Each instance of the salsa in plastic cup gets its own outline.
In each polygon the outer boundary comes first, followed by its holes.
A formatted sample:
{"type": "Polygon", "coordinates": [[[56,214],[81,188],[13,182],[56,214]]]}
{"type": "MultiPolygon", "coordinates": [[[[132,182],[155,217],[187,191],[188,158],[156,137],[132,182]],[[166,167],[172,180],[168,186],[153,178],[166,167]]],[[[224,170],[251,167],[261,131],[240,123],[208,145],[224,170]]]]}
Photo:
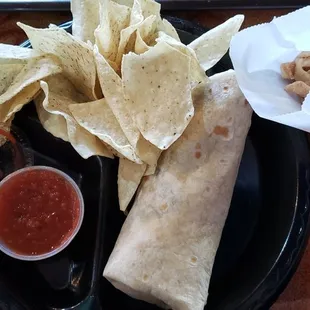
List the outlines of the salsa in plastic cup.
{"type": "Polygon", "coordinates": [[[55,255],[68,246],[79,230],[81,226],[84,214],[84,206],[82,194],[76,183],[66,174],[59,170],[50,167],[42,166],[34,166],[21,169],[5,177],[0,183],[0,250],[10,256],[18,259],[31,261],[44,259],[55,255]]]}

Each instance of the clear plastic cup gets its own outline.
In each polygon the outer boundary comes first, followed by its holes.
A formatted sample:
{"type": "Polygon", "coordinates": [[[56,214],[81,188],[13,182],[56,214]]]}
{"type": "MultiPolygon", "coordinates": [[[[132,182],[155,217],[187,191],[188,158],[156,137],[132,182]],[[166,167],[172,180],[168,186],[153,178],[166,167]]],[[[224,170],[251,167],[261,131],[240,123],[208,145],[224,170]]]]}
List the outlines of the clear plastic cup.
{"type": "Polygon", "coordinates": [[[51,167],[45,166],[34,166],[30,167],[26,167],[14,172],[3,179],[0,183],[0,191],[4,184],[9,180],[23,173],[35,170],[45,170],[53,172],[57,174],[62,177],[69,182],[76,193],[79,201],[79,216],[78,221],[75,227],[72,231],[69,237],[56,248],[49,252],[38,255],[26,255],[17,253],[13,250],[9,248],[9,246],[2,241],[0,235],[0,250],[7,255],[20,260],[29,261],[36,261],[46,259],[53,256],[57,254],[67,247],[71,242],[74,238],[78,232],[82,224],[84,216],[84,202],[82,194],[79,188],[73,179],[63,172],[57,169],[51,167]]]}

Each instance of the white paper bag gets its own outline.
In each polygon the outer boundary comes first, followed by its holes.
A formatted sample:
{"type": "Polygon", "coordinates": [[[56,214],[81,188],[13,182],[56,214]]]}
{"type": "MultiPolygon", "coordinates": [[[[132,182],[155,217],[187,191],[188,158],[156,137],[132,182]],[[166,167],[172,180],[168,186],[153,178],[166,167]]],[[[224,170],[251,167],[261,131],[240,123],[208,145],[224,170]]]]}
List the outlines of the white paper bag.
{"type": "Polygon", "coordinates": [[[310,6],[308,6],[289,14],[275,19],[272,22],[251,27],[241,31],[234,36],[231,42],[230,49],[230,55],[236,74],[240,88],[255,112],[260,116],[267,119],[294,127],[305,131],[310,132],[310,96],[309,93],[301,106],[299,97],[287,93],[284,88],[291,81],[284,80],[281,76],[281,72],[280,67],[283,62],[292,62],[301,51],[310,51],[310,6]]]}

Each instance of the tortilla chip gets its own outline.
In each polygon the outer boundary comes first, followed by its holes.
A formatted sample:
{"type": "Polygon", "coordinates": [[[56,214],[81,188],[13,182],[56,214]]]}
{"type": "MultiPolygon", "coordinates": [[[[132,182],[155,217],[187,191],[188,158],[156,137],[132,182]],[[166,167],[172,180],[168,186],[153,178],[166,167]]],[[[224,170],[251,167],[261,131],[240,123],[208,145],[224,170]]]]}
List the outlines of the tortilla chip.
{"type": "Polygon", "coordinates": [[[244,19],[244,15],[239,14],[229,19],[222,24],[210,30],[192,42],[188,46],[194,50],[201,65],[205,71],[212,67],[225,55],[229,48],[231,39],[239,30],[242,24],[244,19]]]}
{"type": "MultiPolygon", "coordinates": [[[[44,91],[35,99],[36,108],[39,119],[44,128],[54,136],[63,140],[69,142],[69,139],[67,129],[67,123],[65,118],[61,115],[56,114],[52,114],[45,110],[43,106],[43,102],[45,98],[44,91]]],[[[58,74],[45,79],[49,87],[49,90],[61,96],[67,97],[76,102],[83,102],[87,101],[87,97],[84,95],[79,93],[68,79],[61,74],[58,74]]]]}
{"type": "Polygon", "coordinates": [[[120,125],[130,144],[131,144],[135,149],[140,135],[140,133],[138,129],[133,122],[130,114],[126,106],[122,85],[122,80],[113,69],[106,60],[98,51],[95,46],[94,51],[100,85],[106,101],[120,125]]]}
{"type": "Polygon", "coordinates": [[[181,41],[177,32],[173,25],[167,20],[165,19],[164,18],[160,24],[159,22],[158,30],[161,31],[162,31],[176,40],[180,42],[181,41]]]}
{"type": "Polygon", "coordinates": [[[9,87],[12,83],[13,81],[23,68],[25,66],[22,64],[0,64],[0,95],[2,95],[9,87]]]}
{"type": "Polygon", "coordinates": [[[8,88],[0,97],[0,105],[3,104],[20,92],[27,86],[42,79],[54,74],[61,72],[60,64],[57,58],[52,55],[46,55],[34,59],[28,62],[22,69],[12,82],[8,88]]]}
{"type": "Polygon", "coordinates": [[[180,42],[180,40],[176,31],[171,24],[172,29],[166,27],[166,26],[161,18],[156,17],[154,23],[153,21],[152,29],[142,38],[143,35],[140,34],[139,28],[141,28],[141,26],[137,28],[136,38],[135,49],[135,53],[140,54],[146,51],[152,46],[156,45],[156,40],[158,37],[160,32],[164,33],[172,39],[178,41],[176,42],[180,42]],[[173,29],[173,31],[170,30],[173,29]]]}
{"type": "Polygon", "coordinates": [[[17,46],[6,44],[0,44],[0,64],[24,64],[29,60],[36,57],[43,56],[38,52],[33,50],[33,49],[17,46]]]}
{"type": "Polygon", "coordinates": [[[109,106],[132,147],[136,152],[139,158],[146,163],[151,164],[155,164],[160,154],[160,150],[144,139],[133,120],[128,110],[124,96],[121,79],[109,65],[102,55],[101,55],[95,47],[95,55],[99,79],[106,102],[109,106]]]}
{"type": "Polygon", "coordinates": [[[156,32],[161,31],[165,32],[168,35],[172,37],[178,41],[180,41],[179,37],[176,30],[172,25],[170,22],[165,19],[162,19],[160,13],[161,5],[155,1],[151,0],[139,0],[143,16],[146,20],[149,16],[156,16],[156,32]]]}
{"type": "Polygon", "coordinates": [[[75,38],[64,30],[55,26],[50,26],[50,28],[42,29],[38,29],[19,23],[17,24],[25,31],[31,43],[33,48],[37,51],[56,55],[60,60],[62,65],[64,74],[75,86],[78,89],[91,100],[97,99],[97,96],[95,92],[96,82],[96,70],[95,61],[93,55],[93,51],[89,45],[75,38]]]}
{"type": "Polygon", "coordinates": [[[178,34],[172,25],[166,20],[162,20],[160,14],[160,4],[151,0],[136,0],[133,2],[130,22],[130,26],[122,30],[116,63],[120,64],[123,55],[131,51],[135,51],[136,53],[140,54],[148,50],[148,45],[155,45],[156,33],[160,30],[167,32],[167,34],[178,40],[179,40],[178,34]]]}
{"type": "MultiPolygon", "coordinates": [[[[127,43],[128,47],[124,49],[123,54],[133,51],[138,54],[143,53],[149,49],[149,46],[155,45],[155,40],[157,36],[157,32],[161,30],[165,32],[177,40],[180,41],[177,33],[173,26],[166,20],[162,20],[160,14],[160,4],[154,1],[146,0],[136,0],[135,4],[137,8],[137,24],[130,28],[130,30],[136,29],[136,36],[131,35],[131,39],[128,40],[131,44],[127,43]],[[135,44],[131,47],[133,41],[135,38],[135,44]]],[[[120,54],[117,61],[121,61],[120,54]]]]}
{"type": "Polygon", "coordinates": [[[16,113],[22,109],[24,105],[32,101],[39,92],[40,90],[40,85],[38,81],[27,86],[20,92],[11,99],[4,104],[0,105],[0,122],[5,122],[9,119],[13,117],[14,117],[15,113],[16,113]]]}
{"type": "Polygon", "coordinates": [[[148,165],[144,174],[144,176],[149,176],[155,174],[157,166],[157,164],[153,165],[148,165]]]}
{"type": "Polygon", "coordinates": [[[34,97],[40,90],[40,86],[39,81],[51,75],[61,72],[61,68],[58,61],[55,57],[51,55],[47,55],[32,59],[25,65],[6,90],[0,97],[0,121],[5,122],[8,120],[26,104],[31,101],[34,97]]]}
{"type": "Polygon", "coordinates": [[[132,8],[134,1],[135,0],[115,0],[113,1],[119,4],[128,6],[128,7],[132,8]]]}
{"type": "Polygon", "coordinates": [[[46,97],[44,93],[43,91],[38,97],[34,99],[34,100],[36,107],[37,114],[40,121],[45,130],[52,134],[53,136],[61,139],[69,143],[69,139],[67,129],[67,124],[65,119],[62,115],[52,114],[50,112],[46,111],[44,107],[43,106],[43,102],[46,97]]]}
{"type": "Polygon", "coordinates": [[[115,62],[117,55],[120,38],[122,29],[128,27],[130,20],[130,16],[131,10],[128,6],[121,5],[109,0],[102,0],[102,5],[100,5],[100,23],[99,27],[95,30],[96,44],[98,47],[101,54],[107,59],[111,61],[115,62]]]}
{"type": "Polygon", "coordinates": [[[118,152],[113,154],[117,155],[121,155],[130,160],[139,163],[143,163],[136,154],[134,148],[130,144],[113,113],[105,99],[101,99],[101,100],[79,104],[75,104],[68,106],[71,112],[77,123],[91,134],[97,137],[101,140],[112,147],[112,148],[118,152]]]}
{"type": "Polygon", "coordinates": [[[130,25],[134,25],[139,23],[143,21],[144,19],[144,18],[141,5],[141,1],[139,0],[134,0],[131,9],[130,21],[130,25]]]}
{"type": "MultiPolygon", "coordinates": [[[[53,114],[44,109],[43,104],[45,100],[46,104],[49,100],[49,92],[52,87],[48,79],[47,81],[48,87],[45,92],[41,92],[34,100],[38,117],[44,129],[50,133],[54,136],[63,140],[69,143],[69,139],[67,129],[67,124],[65,119],[62,115],[58,114],[53,114]]],[[[61,79],[66,80],[65,78],[61,77],[61,74],[56,76],[61,79]]],[[[42,88],[46,87],[44,83],[42,88]]]]}
{"type": "Polygon", "coordinates": [[[44,80],[48,83],[50,91],[59,95],[59,96],[63,96],[69,98],[73,101],[77,103],[82,103],[87,101],[87,96],[79,92],[70,80],[67,78],[61,73],[60,74],[54,75],[47,78],[44,80]]]}
{"type": "Polygon", "coordinates": [[[129,26],[126,28],[121,30],[120,38],[117,55],[115,63],[119,66],[121,65],[123,55],[127,53],[128,51],[133,50],[135,42],[135,38],[134,34],[140,24],[143,22],[144,18],[143,18],[141,6],[138,0],[134,0],[134,3],[132,9],[131,8],[130,21],[129,26]]]}
{"type": "Polygon", "coordinates": [[[144,18],[145,19],[152,15],[156,15],[155,16],[160,18],[160,13],[161,5],[155,1],[151,0],[138,0],[139,4],[140,3],[142,14],[144,18]]]}
{"type": "MultiPolygon", "coordinates": [[[[112,154],[102,142],[96,137],[91,134],[79,125],[73,117],[69,109],[69,105],[78,104],[69,98],[64,96],[59,95],[49,90],[49,85],[45,82],[41,80],[41,87],[44,92],[45,96],[44,100],[42,103],[43,108],[48,112],[54,115],[62,116],[65,120],[67,125],[67,133],[68,139],[71,144],[78,153],[85,159],[91,156],[95,155],[99,155],[111,158],[113,158],[112,154]]],[[[49,124],[47,121],[43,125],[49,124]]]]}
{"type": "Polygon", "coordinates": [[[135,123],[146,140],[150,142],[160,149],[167,149],[172,143],[178,139],[187,126],[194,114],[194,109],[191,96],[190,75],[190,58],[164,42],[160,42],[142,55],[136,55],[132,53],[124,56],[122,66],[123,88],[129,111],[135,123]]]}
{"type": "Polygon", "coordinates": [[[172,37],[161,31],[158,33],[158,37],[156,40],[157,44],[159,42],[164,42],[168,44],[182,53],[190,57],[190,64],[191,70],[190,68],[191,84],[192,88],[196,87],[199,84],[206,81],[207,77],[204,70],[203,69],[200,65],[196,55],[194,51],[189,47],[180,42],[172,37]]]}
{"type": "Polygon", "coordinates": [[[148,16],[137,28],[136,37],[134,51],[136,54],[140,54],[145,52],[150,49],[149,48],[148,43],[148,38],[154,35],[156,28],[157,24],[156,23],[156,16],[154,15],[150,15],[152,16],[148,16]]]}
{"type": "Polygon", "coordinates": [[[146,170],[146,165],[144,164],[140,165],[132,162],[125,159],[119,159],[118,178],[118,193],[120,209],[122,211],[126,211],[126,210],[136,191],[146,170]]]}
{"type": "Polygon", "coordinates": [[[148,46],[142,38],[139,31],[137,31],[136,34],[135,44],[134,51],[137,54],[141,54],[149,50],[150,47],[148,46]]]}
{"type": "Polygon", "coordinates": [[[72,31],[73,36],[85,42],[89,41],[95,43],[94,31],[99,24],[99,0],[71,0],[71,11],[73,16],[72,31]]]}
{"type": "Polygon", "coordinates": [[[149,165],[155,165],[156,167],[158,159],[162,151],[154,145],[152,144],[148,141],[141,135],[140,135],[136,149],[136,151],[141,160],[145,163],[149,165]]]}

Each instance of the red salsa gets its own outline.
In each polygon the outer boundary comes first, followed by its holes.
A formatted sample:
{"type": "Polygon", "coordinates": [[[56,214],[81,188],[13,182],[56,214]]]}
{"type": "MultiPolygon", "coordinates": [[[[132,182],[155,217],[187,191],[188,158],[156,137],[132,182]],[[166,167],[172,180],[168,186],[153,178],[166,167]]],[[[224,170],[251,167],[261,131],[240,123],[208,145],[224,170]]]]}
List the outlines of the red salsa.
{"type": "Polygon", "coordinates": [[[33,169],[35,170],[25,171],[4,182],[0,189],[0,239],[10,249],[20,255],[39,255],[50,252],[58,247],[69,238],[76,227],[78,223],[80,211],[80,204],[78,196],[75,190],[68,180],[55,172],[48,170],[33,169]]]}

